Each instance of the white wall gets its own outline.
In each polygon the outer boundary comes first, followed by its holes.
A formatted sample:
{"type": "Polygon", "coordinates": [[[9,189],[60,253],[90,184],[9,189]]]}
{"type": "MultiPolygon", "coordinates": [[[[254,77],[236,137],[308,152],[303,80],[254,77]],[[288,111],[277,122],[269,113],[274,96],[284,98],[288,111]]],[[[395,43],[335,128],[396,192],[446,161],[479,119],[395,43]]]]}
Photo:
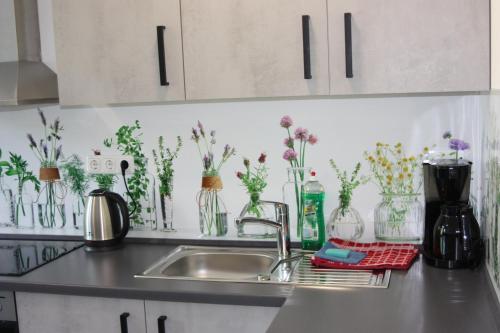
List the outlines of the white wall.
{"type": "MultiPolygon", "coordinates": [[[[145,149],[149,156],[158,136],[163,135],[172,143],[176,135],[181,135],[185,143],[179,159],[175,163],[176,172],[174,185],[175,207],[175,226],[181,229],[191,231],[196,235],[198,226],[195,196],[200,187],[201,165],[195,145],[190,139],[190,129],[200,119],[208,128],[217,130],[219,154],[225,142],[236,146],[238,154],[223,167],[224,195],[231,222],[247,200],[245,192],[235,177],[235,171],[242,168],[242,155],[255,159],[262,150],[268,152],[269,182],[264,198],[275,200],[282,200],[281,187],[285,181],[287,164],[281,157],[284,148],[282,144],[285,132],[279,125],[280,117],[288,113],[297,124],[306,127],[318,135],[320,141],[316,146],[308,147],[306,164],[316,169],[320,180],[327,188],[326,209],[328,213],[337,205],[336,199],[339,186],[333,171],[329,167],[328,160],[333,157],[341,168],[352,168],[357,161],[363,161],[362,153],[379,141],[394,143],[400,141],[412,152],[418,152],[425,146],[444,143],[441,136],[444,131],[450,129],[454,135],[470,142],[473,147],[481,147],[481,114],[487,103],[487,96],[435,96],[431,97],[402,97],[345,99],[286,100],[145,106],[116,107],[92,109],[61,109],[57,106],[44,108],[48,118],[60,116],[65,129],[63,141],[65,154],[77,153],[83,156],[90,154],[92,148],[102,148],[102,139],[113,135],[120,125],[138,120],[143,124],[145,149]]],[[[26,133],[39,137],[41,129],[36,109],[0,113],[0,149],[16,151],[27,157],[33,168],[37,167],[37,163],[28,147],[26,133]]],[[[379,200],[377,189],[372,183],[355,191],[354,203],[367,223],[366,235],[369,239],[373,234],[373,209],[379,200]]],[[[471,159],[480,161],[481,149],[473,149],[471,159]]],[[[361,172],[369,173],[365,162],[361,172]]],[[[475,171],[476,181],[480,173],[475,171]]],[[[232,222],[230,226],[234,234],[234,227],[232,222]]]]}

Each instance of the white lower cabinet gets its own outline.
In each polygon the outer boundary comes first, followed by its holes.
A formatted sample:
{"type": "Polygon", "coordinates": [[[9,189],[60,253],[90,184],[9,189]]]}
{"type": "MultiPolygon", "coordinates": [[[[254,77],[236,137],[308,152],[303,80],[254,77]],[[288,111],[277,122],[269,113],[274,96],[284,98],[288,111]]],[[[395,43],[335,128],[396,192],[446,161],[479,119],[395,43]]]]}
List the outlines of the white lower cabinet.
{"type": "Polygon", "coordinates": [[[148,333],[194,333],[198,332],[209,333],[257,333],[266,332],[272,321],[280,308],[270,307],[231,305],[188,303],[155,301],[146,301],[146,320],[148,333]],[[165,325],[163,331],[161,325],[165,325]]]}
{"type": "Polygon", "coordinates": [[[16,297],[17,310],[20,333],[156,333],[236,333],[258,333],[266,331],[279,310],[277,307],[268,307],[212,304],[152,301],[78,296],[17,292],[16,297]],[[126,325],[126,329],[122,329],[122,325],[126,325]]]}
{"type": "Polygon", "coordinates": [[[119,299],[46,294],[18,292],[16,296],[17,311],[20,333],[121,333],[121,321],[126,322],[129,333],[146,333],[144,305],[144,300],[119,299]],[[120,319],[123,314],[128,314],[127,318],[120,319]]]}

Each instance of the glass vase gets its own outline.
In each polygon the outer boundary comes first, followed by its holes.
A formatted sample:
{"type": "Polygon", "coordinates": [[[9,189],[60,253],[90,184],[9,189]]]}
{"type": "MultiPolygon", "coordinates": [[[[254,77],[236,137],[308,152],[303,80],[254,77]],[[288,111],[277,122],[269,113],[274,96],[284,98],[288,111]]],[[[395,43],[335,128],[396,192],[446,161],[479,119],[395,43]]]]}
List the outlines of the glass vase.
{"type": "Polygon", "coordinates": [[[330,238],[338,238],[346,240],[356,240],[362,237],[364,230],[364,222],[361,217],[358,211],[350,205],[346,207],[338,207],[333,210],[329,218],[327,226],[327,232],[330,238]]]}
{"type": "Polygon", "coordinates": [[[15,196],[15,222],[16,228],[23,229],[33,229],[35,220],[34,213],[34,205],[33,198],[21,191],[15,196]]]}
{"type": "Polygon", "coordinates": [[[287,182],[282,186],[283,200],[289,206],[290,226],[290,230],[295,229],[297,238],[301,239],[303,220],[303,198],[302,193],[306,175],[310,175],[311,168],[308,167],[304,168],[287,168],[288,178],[287,182]]]}
{"type": "Polygon", "coordinates": [[[2,178],[0,176],[0,227],[15,227],[14,215],[15,217],[15,207],[14,203],[15,200],[13,192],[10,188],[6,187],[2,182],[2,178]]]}
{"type": "MultiPolygon", "coordinates": [[[[274,206],[266,205],[261,203],[259,193],[251,193],[249,196],[249,201],[239,217],[253,217],[276,221],[276,214],[274,206]]],[[[245,238],[264,239],[271,238],[275,238],[276,236],[277,229],[266,225],[253,223],[242,224],[237,226],[238,237],[245,238]]]]}
{"type": "Polygon", "coordinates": [[[82,230],[83,227],[84,217],[85,208],[86,196],[74,195],[71,202],[71,216],[73,227],[74,229],[78,230],[82,230]]]}
{"type": "Polygon", "coordinates": [[[386,241],[419,243],[422,241],[423,233],[424,210],[422,205],[418,199],[418,194],[382,194],[382,201],[376,206],[374,214],[375,231],[375,235],[378,240],[386,241]]]}
{"type": "Polygon", "coordinates": [[[46,181],[42,189],[39,194],[36,202],[38,222],[43,228],[56,229],[64,228],[66,224],[66,216],[64,198],[65,198],[66,190],[64,184],[59,181],[46,181]]]}
{"type": "Polygon", "coordinates": [[[202,235],[207,236],[225,236],[228,230],[227,217],[227,210],[220,194],[222,187],[222,183],[219,176],[204,176],[202,179],[202,188],[197,197],[197,201],[199,210],[200,228],[202,235]]]}
{"type": "Polygon", "coordinates": [[[161,216],[162,226],[160,230],[162,231],[169,232],[174,232],[175,230],[173,227],[173,200],[171,195],[166,195],[160,194],[160,200],[161,216]]]}
{"type": "MultiPolygon", "coordinates": [[[[147,173],[145,179],[145,183],[140,185],[144,188],[144,193],[138,200],[136,208],[131,218],[131,229],[140,231],[149,230],[157,230],[156,201],[156,183],[154,175],[147,173]]],[[[128,199],[129,205],[129,211],[132,211],[134,206],[129,197],[128,199]]],[[[124,197],[128,197],[125,192],[124,197]]]]}

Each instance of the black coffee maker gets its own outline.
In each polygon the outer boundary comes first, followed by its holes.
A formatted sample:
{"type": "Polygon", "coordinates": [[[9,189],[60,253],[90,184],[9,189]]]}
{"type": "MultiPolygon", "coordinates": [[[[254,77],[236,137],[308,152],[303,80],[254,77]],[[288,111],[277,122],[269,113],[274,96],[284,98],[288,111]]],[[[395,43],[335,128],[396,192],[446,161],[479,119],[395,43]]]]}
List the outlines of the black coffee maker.
{"type": "Polygon", "coordinates": [[[424,257],[427,263],[434,266],[445,268],[454,268],[475,267],[481,262],[483,249],[478,222],[475,218],[469,200],[472,162],[464,160],[443,159],[445,160],[426,161],[423,165],[424,174],[425,212],[425,226],[423,248],[424,257]]]}

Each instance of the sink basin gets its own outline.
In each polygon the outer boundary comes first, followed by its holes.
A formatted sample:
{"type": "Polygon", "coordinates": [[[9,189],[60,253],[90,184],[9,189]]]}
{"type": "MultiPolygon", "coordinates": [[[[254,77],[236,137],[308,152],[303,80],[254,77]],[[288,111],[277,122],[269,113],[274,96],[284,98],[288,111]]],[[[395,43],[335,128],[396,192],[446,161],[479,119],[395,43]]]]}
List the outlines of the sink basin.
{"type": "Polygon", "coordinates": [[[179,246],[167,255],[159,260],[140,274],[135,275],[136,278],[171,279],[176,279],[210,281],[274,283],[311,286],[388,288],[391,270],[344,270],[316,268],[309,263],[313,252],[307,251],[295,251],[290,259],[281,261],[280,260],[276,249],[244,248],[189,246],[179,246]]]}
{"type": "Polygon", "coordinates": [[[141,274],[136,275],[136,277],[163,278],[206,280],[241,281],[255,281],[262,277],[270,276],[274,267],[279,263],[279,259],[275,249],[230,248],[219,248],[188,246],[179,246],[171,253],[160,260],[141,274]]]}

